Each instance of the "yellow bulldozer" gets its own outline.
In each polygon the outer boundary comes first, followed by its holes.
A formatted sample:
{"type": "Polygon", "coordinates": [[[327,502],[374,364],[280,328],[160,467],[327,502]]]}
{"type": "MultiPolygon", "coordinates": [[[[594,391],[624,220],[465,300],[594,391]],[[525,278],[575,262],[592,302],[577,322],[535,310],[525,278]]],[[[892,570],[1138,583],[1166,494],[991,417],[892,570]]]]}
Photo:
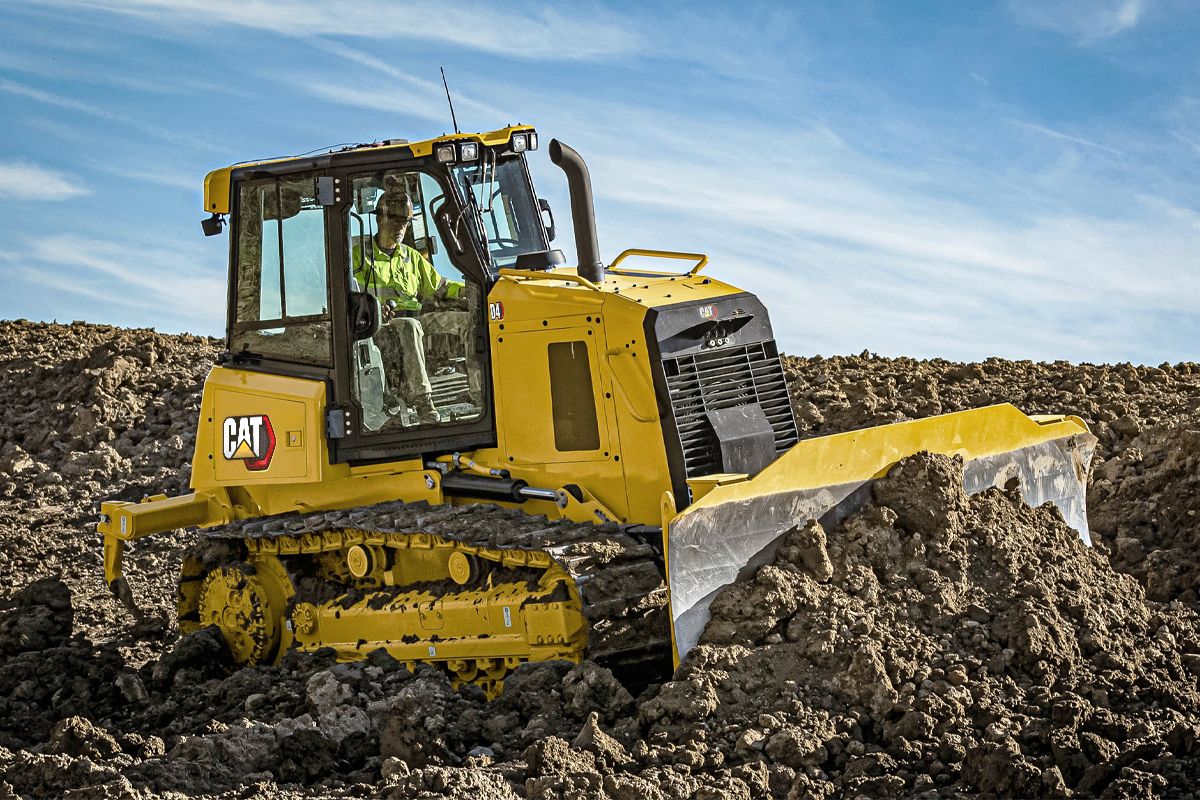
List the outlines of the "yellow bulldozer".
{"type": "Polygon", "coordinates": [[[204,181],[205,234],[230,234],[226,348],[205,382],[188,495],[101,504],[105,579],[116,595],[133,602],[122,568],[125,541],[193,526],[204,534],[184,558],[177,597],[180,631],[218,625],[237,663],[272,663],[289,650],[332,648],[347,661],[381,648],[403,662],[437,664],[458,686],[472,682],[494,697],[508,672],[527,660],[591,658],[623,675],[644,676],[683,657],[699,641],[715,593],[769,558],[783,534],[813,518],[832,523],[856,509],[875,480],[900,459],[922,450],[963,456],[968,491],[1018,484],[1029,503],[1053,502],[1087,540],[1083,486],[1095,441],[1078,417],[1026,415],[1007,404],[812,439],[800,440],[767,310],[757,296],[706,274],[703,254],[629,249],[604,264],[600,258],[588,171],[577,151],[554,140],[548,157],[566,173],[578,264],[566,266],[550,205],[536,194],[526,161],[540,146],[536,129],[519,125],[485,133],[448,135],[420,142],[395,140],[214,170],[204,181]],[[406,283],[396,271],[425,276],[406,283]]]}

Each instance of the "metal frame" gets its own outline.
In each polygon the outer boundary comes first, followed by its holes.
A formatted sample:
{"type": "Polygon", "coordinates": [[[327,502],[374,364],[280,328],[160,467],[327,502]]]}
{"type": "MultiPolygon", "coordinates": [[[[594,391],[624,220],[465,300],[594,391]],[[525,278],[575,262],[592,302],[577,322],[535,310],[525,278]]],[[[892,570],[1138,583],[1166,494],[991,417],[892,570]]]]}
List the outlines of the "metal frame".
{"type": "MultiPolygon", "coordinates": [[[[498,276],[489,266],[490,258],[473,235],[468,235],[468,250],[461,258],[447,248],[452,263],[462,271],[464,279],[476,281],[482,291],[476,344],[483,385],[483,413],[478,420],[438,429],[363,435],[352,429],[342,438],[328,440],[332,463],[368,463],[390,461],[409,456],[496,446],[494,391],[485,301],[498,276]]],[[[340,203],[325,208],[327,285],[332,331],[333,367],[263,356],[246,357],[227,351],[232,338],[237,292],[237,264],[238,250],[236,224],[230,224],[229,269],[225,357],[245,369],[326,381],[329,387],[330,409],[355,407],[350,382],[351,349],[355,341],[346,325],[349,278],[345,216],[353,199],[348,191],[340,203]]],[[[348,186],[352,175],[382,169],[424,171],[440,185],[454,214],[465,211],[448,165],[436,164],[430,157],[416,157],[391,150],[357,150],[274,164],[253,165],[233,170],[230,177],[232,219],[236,222],[240,197],[239,186],[247,181],[298,176],[331,177],[348,186]]],[[[526,180],[536,203],[536,193],[526,167],[526,180]]],[[[361,419],[361,408],[356,408],[354,418],[361,419]]]]}

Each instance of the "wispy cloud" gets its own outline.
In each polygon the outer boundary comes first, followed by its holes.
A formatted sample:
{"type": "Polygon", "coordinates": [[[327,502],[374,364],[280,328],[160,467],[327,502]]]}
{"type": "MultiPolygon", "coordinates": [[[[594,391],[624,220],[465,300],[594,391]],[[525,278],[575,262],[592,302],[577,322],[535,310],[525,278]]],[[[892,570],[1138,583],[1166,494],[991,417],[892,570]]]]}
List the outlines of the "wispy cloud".
{"type": "Polygon", "coordinates": [[[359,0],[353,4],[309,2],[305,0],[278,0],[270,3],[235,0],[48,0],[52,5],[102,10],[144,18],[158,23],[195,25],[228,24],[292,36],[325,35],[392,41],[419,40],[456,46],[516,59],[569,61],[623,56],[642,49],[643,41],[638,29],[621,17],[598,6],[543,6],[528,10],[501,4],[474,2],[391,2],[387,0],[359,0]]]}
{"type": "Polygon", "coordinates": [[[121,116],[98,106],[80,101],[73,98],[46,91],[15,81],[0,76],[0,91],[39,102],[45,104],[72,111],[83,113],[97,118],[111,120],[120,120],[121,116]]]}
{"type": "MultiPolygon", "coordinates": [[[[76,235],[62,234],[27,239],[22,243],[21,262],[54,266],[54,280],[72,286],[75,293],[90,296],[119,297],[151,313],[158,324],[171,327],[180,320],[212,326],[223,314],[226,287],[224,273],[208,274],[201,270],[179,270],[179,260],[155,247],[132,242],[101,241],[76,235]]],[[[37,282],[40,271],[29,272],[30,280],[37,282]]]]}
{"type": "Polygon", "coordinates": [[[1009,7],[1015,19],[1020,23],[1029,27],[1061,33],[1083,44],[1110,38],[1136,26],[1143,16],[1147,6],[1146,0],[1010,0],[1009,7]]]}
{"type": "Polygon", "coordinates": [[[96,71],[82,71],[71,68],[70,58],[53,46],[72,44],[59,38],[58,42],[48,43],[32,52],[0,52],[0,69],[37,77],[136,92],[144,94],[165,96],[204,93],[217,93],[236,96],[251,97],[251,93],[228,82],[210,81],[189,76],[165,75],[160,71],[148,76],[116,70],[96,71]]]}
{"type": "Polygon", "coordinates": [[[1011,124],[1024,129],[1036,132],[1051,138],[1103,151],[1120,157],[1125,155],[1122,151],[1094,141],[1066,133],[1044,126],[1020,120],[1010,120],[1011,124]]]}
{"type": "Polygon", "coordinates": [[[0,162],[0,185],[3,189],[0,199],[47,201],[59,201],[86,195],[89,191],[78,178],[31,163],[21,162],[0,162]]]}
{"type": "MultiPolygon", "coordinates": [[[[386,54],[373,54],[324,37],[309,37],[307,42],[333,55],[338,56],[358,66],[366,67],[378,75],[387,77],[404,84],[407,88],[406,96],[397,97],[395,87],[389,84],[386,94],[379,92],[373,93],[387,101],[393,102],[392,110],[397,110],[403,102],[405,113],[415,113],[409,106],[428,109],[431,116],[435,113],[438,121],[446,120],[446,113],[433,111],[442,108],[445,101],[443,85],[438,82],[421,78],[403,70],[390,63],[386,54]]],[[[488,119],[510,118],[513,116],[490,104],[456,90],[454,96],[457,112],[464,112],[488,119]]],[[[320,84],[322,92],[329,88],[329,84],[320,84]]],[[[342,87],[337,87],[337,91],[343,91],[342,87]]],[[[376,106],[366,105],[370,109],[376,106]]]]}
{"type": "MultiPolygon", "coordinates": [[[[571,141],[588,160],[597,194],[601,239],[607,257],[626,247],[661,247],[710,253],[710,272],[767,298],[780,342],[791,352],[842,352],[866,348],[890,354],[932,354],[974,359],[993,355],[1160,362],[1167,347],[1182,355],[1167,323],[1200,303],[1200,276],[1191,269],[1200,250],[1200,211],[1156,197],[1151,173],[1113,147],[1034,126],[1039,136],[1080,145],[1076,158],[1063,162],[1045,147],[1045,158],[988,167],[930,156],[902,166],[892,153],[886,162],[853,146],[856,130],[819,124],[777,127],[712,119],[680,118],[634,106],[623,108],[559,96],[544,98],[538,119],[544,133],[573,129],[571,141]],[[621,118],[620,138],[602,130],[579,131],[571,119],[621,118]],[[1113,210],[1087,210],[1092,192],[1125,199],[1113,210]],[[786,156],[756,160],[762,142],[788,142],[786,156]],[[1040,169],[1059,169],[1047,188],[1040,169]]],[[[546,167],[541,191],[554,191],[563,178],[546,167]]],[[[995,136],[1004,137],[1005,121],[997,119],[995,136]]]]}
{"type": "Polygon", "coordinates": [[[133,163],[92,161],[88,161],[83,163],[90,169],[131,180],[194,193],[201,192],[200,176],[192,176],[160,167],[154,167],[144,162],[133,163]]]}
{"type": "Polygon", "coordinates": [[[210,141],[181,132],[144,122],[126,115],[116,113],[102,107],[5,78],[0,77],[0,91],[51,106],[85,114],[92,117],[128,126],[172,144],[211,151],[220,149],[210,141]]]}
{"type": "Polygon", "coordinates": [[[333,103],[393,114],[398,114],[442,123],[448,119],[448,113],[439,105],[429,103],[427,99],[413,93],[400,91],[395,86],[390,86],[385,90],[369,90],[349,88],[344,85],[318,79],[297,81],[297,86],[311,95],[333,103]]]}

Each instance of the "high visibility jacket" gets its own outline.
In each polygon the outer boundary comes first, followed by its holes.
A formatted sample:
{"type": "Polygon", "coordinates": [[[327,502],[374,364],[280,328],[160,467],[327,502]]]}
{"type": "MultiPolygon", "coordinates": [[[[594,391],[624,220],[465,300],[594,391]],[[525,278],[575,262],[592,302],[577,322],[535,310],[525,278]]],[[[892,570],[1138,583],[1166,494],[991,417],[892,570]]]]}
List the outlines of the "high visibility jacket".
{"type": "Polygon", "coordinates": [[[422,301],[430,299],[439,288],[447,286],[446,295],[450,297],[459,297],[464,285],[460,282],[449,282],[438,273],[428,259],[415,249],[403,243],[398,243],[392,256],[381,250],[373,237],[371,244],[371,257],[364,263],[359,242],[355,243],[352,255],[353,273],[361,289],[369,292],[385,302],[393,300],[397,310],[416,311],[421,309],[422,301]]]}

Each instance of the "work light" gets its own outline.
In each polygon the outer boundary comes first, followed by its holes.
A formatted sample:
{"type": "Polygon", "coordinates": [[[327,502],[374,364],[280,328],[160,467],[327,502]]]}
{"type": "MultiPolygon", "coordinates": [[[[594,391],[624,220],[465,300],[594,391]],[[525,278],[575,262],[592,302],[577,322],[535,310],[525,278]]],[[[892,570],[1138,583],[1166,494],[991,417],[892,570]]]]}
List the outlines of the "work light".
{"type": "Polygon", "coordinates": [[[479,144],[472,142],[465,142],[460,145],[459,151],[460,159],[464,161],[470,161],[478,159],[479,155],[479,144]]]}
{"type": "Polygon", "coordinates": [[[436,160],[440,163],[452,163],[455,159],[455,150],[453,145],[441,145],[436,148],[436,160]]]}

